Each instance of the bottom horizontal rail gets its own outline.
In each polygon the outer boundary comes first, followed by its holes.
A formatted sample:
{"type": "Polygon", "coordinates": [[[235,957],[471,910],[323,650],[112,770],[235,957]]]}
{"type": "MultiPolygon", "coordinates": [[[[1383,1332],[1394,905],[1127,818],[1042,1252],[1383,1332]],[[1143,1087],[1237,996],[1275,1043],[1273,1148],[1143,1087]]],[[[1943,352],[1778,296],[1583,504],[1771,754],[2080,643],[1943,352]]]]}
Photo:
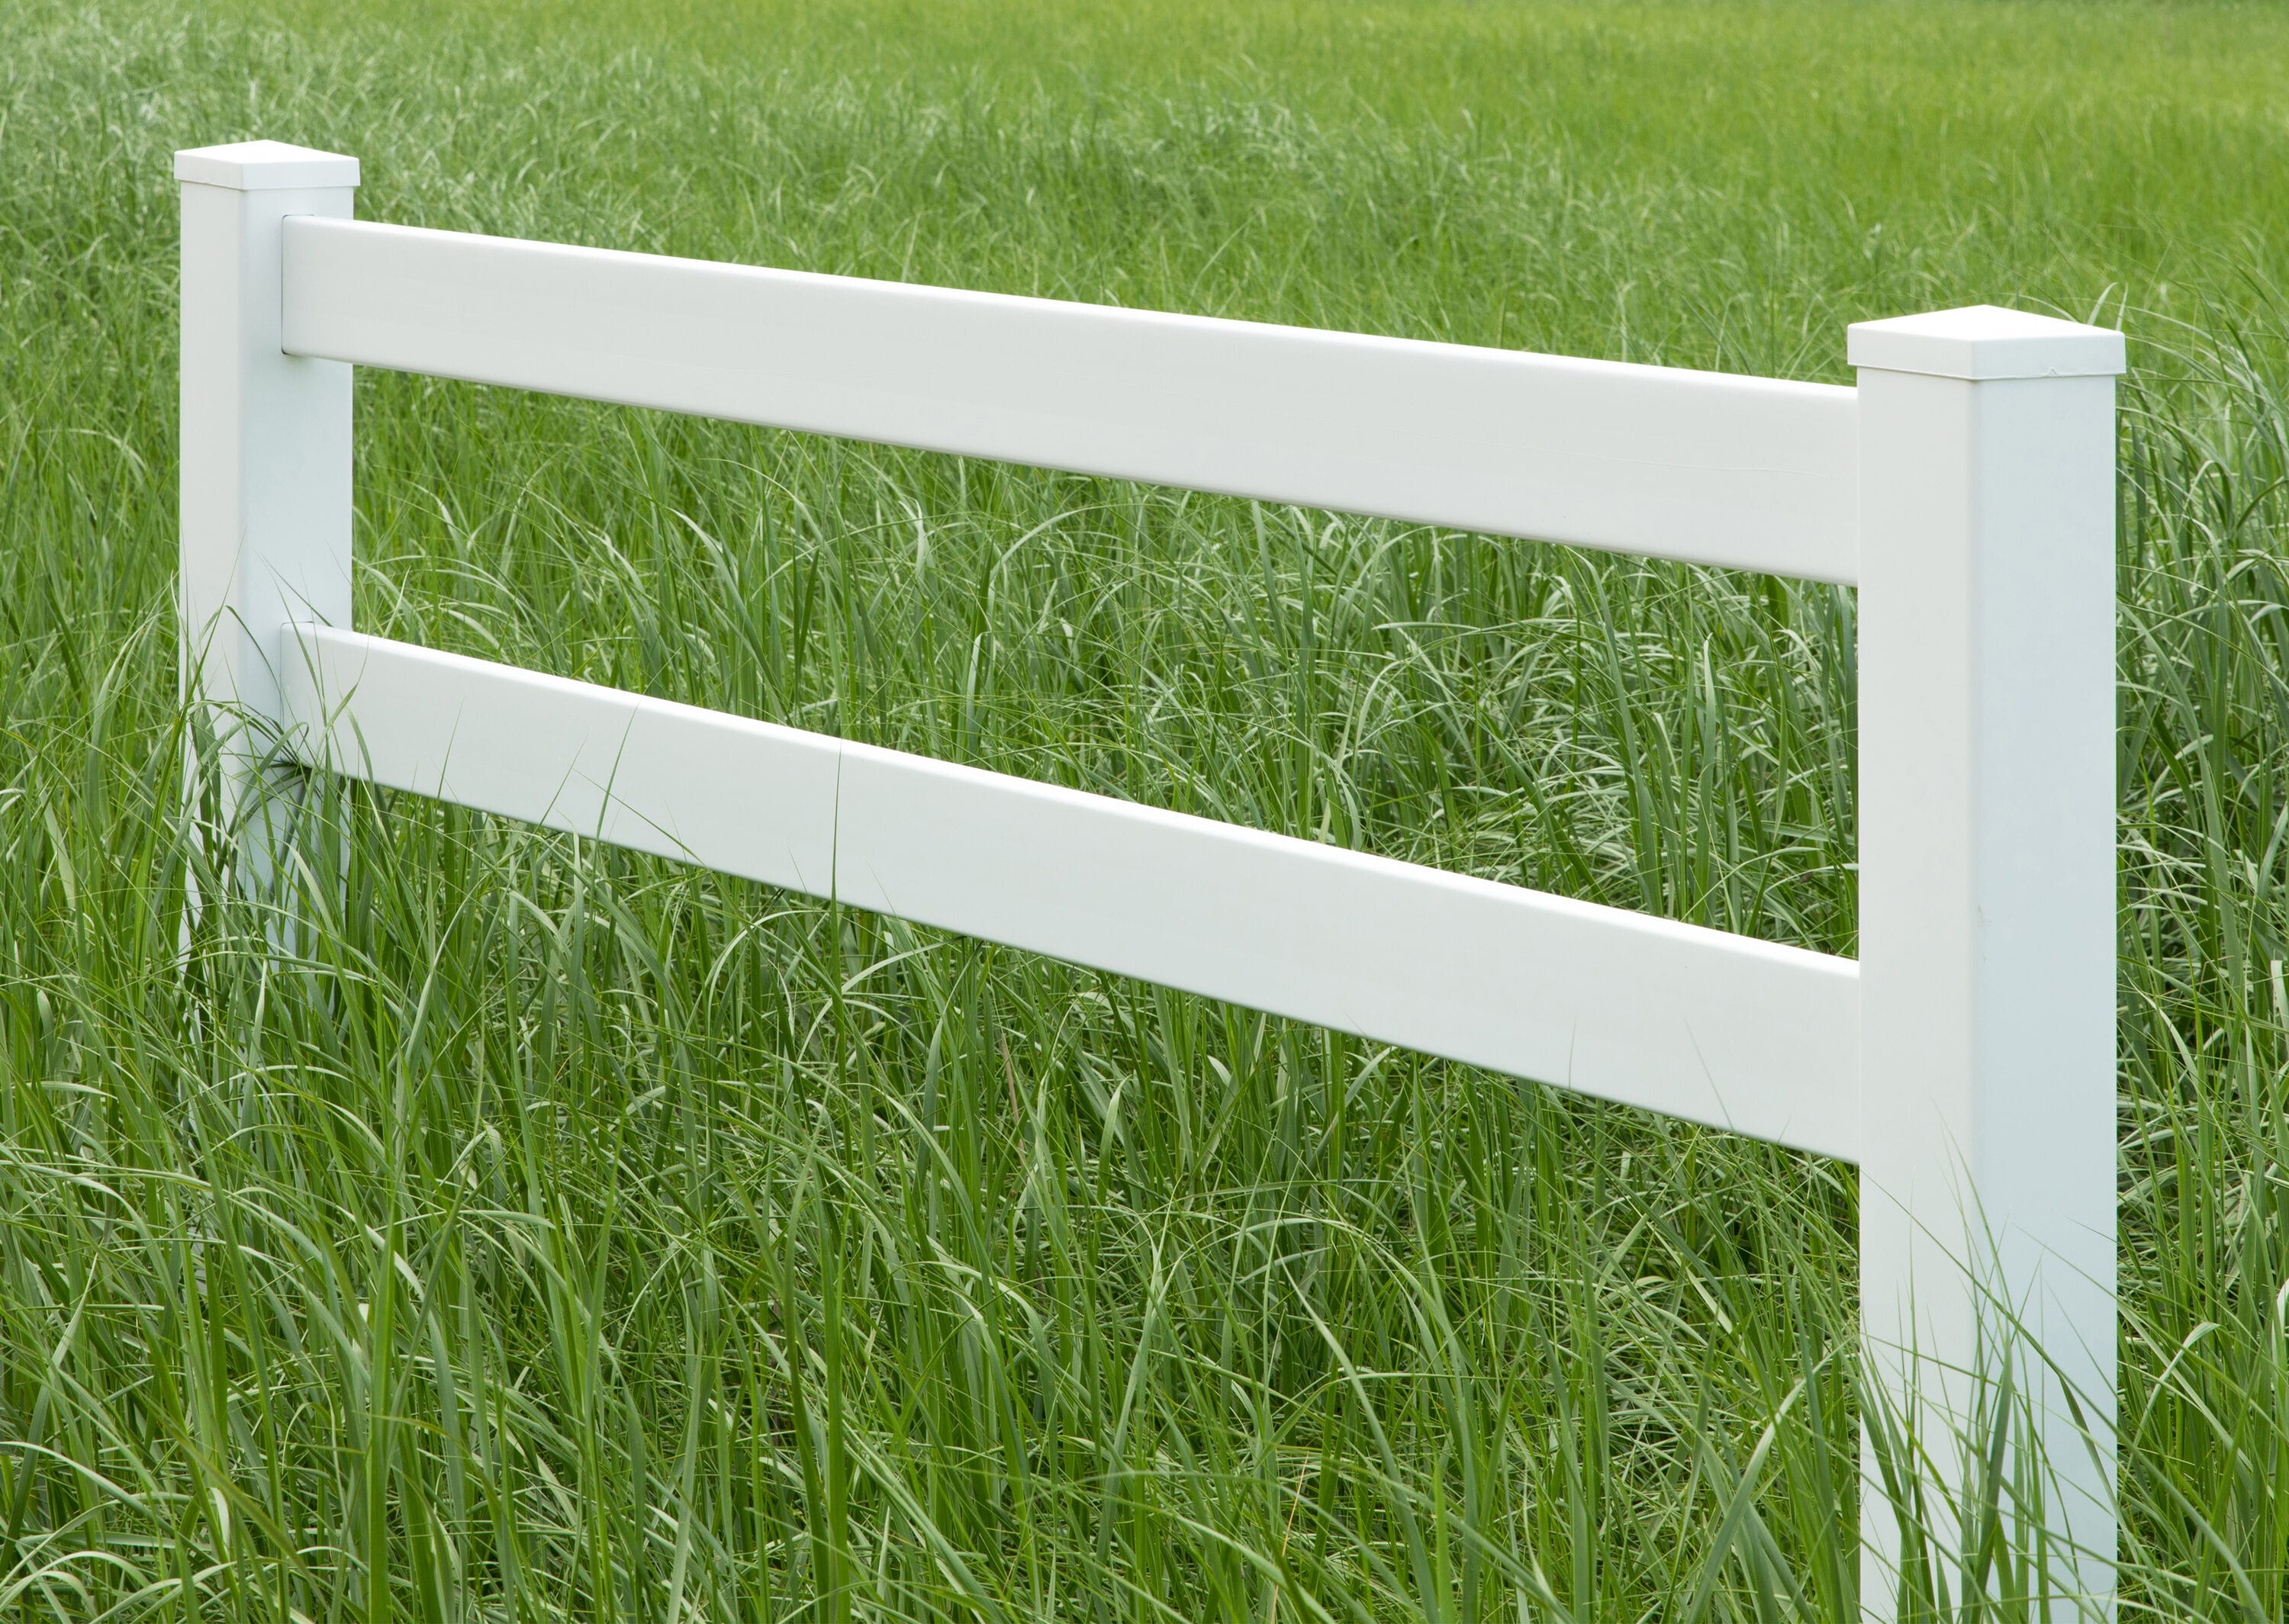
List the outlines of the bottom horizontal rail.
{"type": "Polygon", "coordinates": [[[298,626],[280,651],[291,747],[307,765],[1360,1035],[1849,1160],[1858,1158],[1858,966],[1853,961],[329,627],[298,626]]]}

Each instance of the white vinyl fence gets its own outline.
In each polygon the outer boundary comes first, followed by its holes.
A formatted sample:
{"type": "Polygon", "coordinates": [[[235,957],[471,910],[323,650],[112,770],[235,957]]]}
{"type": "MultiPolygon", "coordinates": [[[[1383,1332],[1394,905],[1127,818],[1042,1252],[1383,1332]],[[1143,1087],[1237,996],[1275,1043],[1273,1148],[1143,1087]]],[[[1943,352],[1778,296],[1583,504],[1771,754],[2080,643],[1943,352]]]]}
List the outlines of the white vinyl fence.
{"type": "MultiPolygon", "coordinates": [[[[1848,333],[1856,389],[1611,363],[794,273],[354,221],[355,158],[259,141],[182,152],[181,609],[187,694],[213,705],[234,808],[278,750],[311,765],[1858,1163],[1862,1292],[1871,1390],[1943,1429],[1976,1407],[1969,1371],[2016,1325],[2050,1361],[2029,1383],[2060,1496],[2048,1517],[2086,1555],[2054,1570],[2110,1612],[2115,1380],[2114,384],[2125,354],[2118,332],[1985,306],[1857,324],[1848,333]],[[1858,585],[1860,959],[1830,957],[363,635],[351,617],[351,366],[371,366],[1476,530],[1858,585]]],[[[1883,1492],[1862,1474],[1863,1605],[1888,1620],[1898,1534],[1883,1492]]],[[[1938,1445],[1924,1483],[1944,1498],[1972,1469],[1938,1445]]]]}

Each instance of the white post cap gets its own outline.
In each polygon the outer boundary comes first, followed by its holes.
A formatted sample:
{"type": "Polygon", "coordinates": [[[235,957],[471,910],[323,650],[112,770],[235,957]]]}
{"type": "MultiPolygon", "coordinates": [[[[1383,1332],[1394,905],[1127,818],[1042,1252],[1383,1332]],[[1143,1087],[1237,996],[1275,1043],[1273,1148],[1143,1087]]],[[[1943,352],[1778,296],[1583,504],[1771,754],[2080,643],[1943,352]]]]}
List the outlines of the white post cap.
{"type": "Polygon", "coordinates": [[[1855,323],[1847,328],[1847,357],[1854,367],[1943,377],[1972,381],[2122,374],[2126,367],[2125,338],[2119,331],[1992,306],[1975,306],[1855,323]]]}
{"type": "Polygon", "coordinates": [[[358,186],[361,178],[358,158],[264,139],[177,151],[175,155],[175,176],[177,180],[244,191],[358,186]]]}

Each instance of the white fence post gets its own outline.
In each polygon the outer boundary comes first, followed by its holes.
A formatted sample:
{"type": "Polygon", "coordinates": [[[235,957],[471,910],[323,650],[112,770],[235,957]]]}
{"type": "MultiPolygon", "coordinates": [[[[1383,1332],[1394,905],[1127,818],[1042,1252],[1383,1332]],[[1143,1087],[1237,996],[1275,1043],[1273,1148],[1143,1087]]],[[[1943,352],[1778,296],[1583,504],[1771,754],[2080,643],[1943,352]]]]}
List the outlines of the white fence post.
{"type": "MultiPolygon", "coordinates": [[[[2119,333],[1990,306],[1854,325],[1848,354],[1859,374],[1862,547],[1860,612],[1862,1084],[1861,1264],[1869,1401],[1910,1421],[1926,1455],[1919,1475],[1940,1570],[1959,1603],[1960,1506],[1983,1491],[1966,1432],[1996,1397],[1999,1349],[2016,1339],[2016,1403],[2030,1408],[2049,1477],[2042,1522],[2064,1535],[2047,1582],[2085,1600],[2051,1604],[2051,1619],[2113,1612],[2115,1359],[2115,377],[2125,366],[2119,333]],[[2076,1424],[2062,1386],[2070,1383],[2088,1426],[2076,1424]]],[[[1902,1533],[1863,1444],[1862,1604],[1868,1617],[1889,1620],[1900,1608],[1902,1533]]],[[[2034,1464],[2016,1450],[2005,1460],[2004,1526],[2018,1513],[2011,1476],[2034,1464]]]]}
{"type": "Polygon", "coordinates": [[[282,219],[293,214],[349,218],[359,177],[356,159],[265,140],[179,151],[175,174],[181,184],[180,522],[180,673],[186,699],[203,701],[220,758],[225,826],[251,819],[237,853],[243,879],[258,887],[269,878],[272,835],[267,810],[253,794],[281,720],[276,667],[280,629],[297,619],[349,625],[351,571],[351,367],[339,362],[288,355],[282,347],[282,219]]]}

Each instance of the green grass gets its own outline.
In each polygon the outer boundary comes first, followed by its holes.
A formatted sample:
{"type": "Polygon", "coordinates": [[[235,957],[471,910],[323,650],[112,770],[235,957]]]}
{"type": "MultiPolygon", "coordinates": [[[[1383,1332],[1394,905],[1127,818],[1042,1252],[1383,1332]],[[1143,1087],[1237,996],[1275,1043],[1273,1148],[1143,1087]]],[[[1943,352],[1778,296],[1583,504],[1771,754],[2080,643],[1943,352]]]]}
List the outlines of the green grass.
{"type": "MultiPolygon", "coordinates": [[[[993,3],[460,8],[395,0],[258,9],[20,0],[0,18],[0,1612],[72,1620],[1848,1620],[1854,1593],[1854,1181],[1851,1169],[420,802],[345,792],[310,837],[331,915],[285,954],[259,916],[184,909],[198,857],[184,825],[172,623],[174,147],[263,134],[360,154],[369,218],[1571,353],[1840,380],[1847,320],[1990,299],[2124,323],[2133,335],[2121,551],[2125,1615],[2276,1622],[2289,1610],[2289,405],[2281,285],[2289,252],[2289,12],[2205,5],[1038,6],[993,3]]],[[[1852,600],[1846,593],[373,375],[359,381],[361,624],[395,635],[1833,951],[1853,948],[1852,600]]]]}

